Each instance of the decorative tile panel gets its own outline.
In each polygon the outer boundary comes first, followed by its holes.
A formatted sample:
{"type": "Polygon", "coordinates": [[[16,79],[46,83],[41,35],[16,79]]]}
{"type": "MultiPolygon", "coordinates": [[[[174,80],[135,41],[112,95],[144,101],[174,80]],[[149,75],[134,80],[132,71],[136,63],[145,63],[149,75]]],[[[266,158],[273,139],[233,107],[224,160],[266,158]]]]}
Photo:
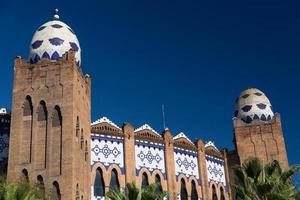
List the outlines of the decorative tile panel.
{"type": "Polygon", "coordinates": [[[140,170],[144,167],[148,169],[151,173],[155,170],[157,169],[161,171],[165,178],[165,168],[164,149],[164,145],[162,144],[144,141],[139,140],[135,140],[135,147],[136,167],[136,175],[138,176],[140,170]]]}
{"type": "Polygon", "coordinates": [[[108,136],[96,134],[92,134],[91,139],[91,164],[92,166],[96,164],[96,163],[100,163],[104,165],[107,169],[111,164],[115,164],[119,166],[123,174],[124,174],[124,163],[123,142],[123,138],[119,137],[112,136],[108,136]]]}
{"type": "Polygon", "coordinates": [[[208,179],[209,183],[212,181],[213,181],[218,184],[222,183],[225,187],[227,185],[226,183],[225,174],[224,161],[218,158],[212,156],[206,155],[206,162],[208,179]]]}
{"type": "Polygon", "coordinates": [[[199,182],[198,160],[196,152],[182,149],[180,148],[175,147],[174,150],[175,170],[176,179],[178,180],[178,176],[181,174],[185,175],[188,179],[190,176],[194,176],[199,182]]]}

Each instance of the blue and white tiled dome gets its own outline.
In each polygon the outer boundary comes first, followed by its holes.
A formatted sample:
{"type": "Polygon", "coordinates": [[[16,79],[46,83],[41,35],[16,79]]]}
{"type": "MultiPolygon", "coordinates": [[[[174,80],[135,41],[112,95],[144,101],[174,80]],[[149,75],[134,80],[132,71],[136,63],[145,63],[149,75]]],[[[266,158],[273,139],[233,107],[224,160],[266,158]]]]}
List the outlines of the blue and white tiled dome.
{"type": "Polygon", "coordinates": [[[239,118],[243,121],[248,124],[255,120],[264,122],[269,121],[273,118],[274,114],[272,110],[272,107],[270,102],[266,95],[261,91],[255,88],[251,88],[242,92],[238,98],[237,97],[235,108],[235,114],[234,112],[235,117],[239,118]]]}
{"type": "Polygon", "coordinates": [[[78,67],[81,63],[81,51],[78,39],[71,28],[60,20],[58,14],[57,15],[58,10],[56,8],[55,12],[54,17],[52,21],[47,22],[38,28],[33,36],[30,46],[30,50],[29,57],[31,63],[35,63],[42,58],[47,58],[53,60],[58,60],[63,54],[72,49],[76,51],[75,56],[78,67]]]}

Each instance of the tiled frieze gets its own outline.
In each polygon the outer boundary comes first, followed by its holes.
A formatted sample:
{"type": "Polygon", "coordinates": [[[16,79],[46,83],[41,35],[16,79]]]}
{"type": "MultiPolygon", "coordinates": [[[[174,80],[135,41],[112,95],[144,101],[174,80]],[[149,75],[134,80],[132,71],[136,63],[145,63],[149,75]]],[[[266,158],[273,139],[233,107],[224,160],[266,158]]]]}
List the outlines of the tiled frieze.
{"type": "Polygon", "coordinates": [[[199,182],[199,178],[198,163],[197,152],[186,150],[179,148],[175,147],[174,150],[175,170],[176,179],[178,180],[178,176],[181,174],[185,175],[188,179],[190,176],[194,176],[199,182]]]}
{"type": "Polygon", "coordinates": [[[225,175],[224,160],[214,157],[215,156],[206,155],[206,159],[207,173],[209,183],[213,181],[214,182],[218,184],[222,184],[227,187],[225,175]]]}
{"type": "Polygon", "coordinates": [[[145,141],[137,140],[135,142],[136,172],[137,176],[138,175],[140,170],[145,167],[146,168],[152,173],[155,170],[160,170],[160,171],[164,176],[165,178],[165,168],[164,149],[164,145],[162,144],[145,141]]]}
{"type": "Polygon", "coordinates": [[[101,135],[97,134],[92,134],[91,137],[91,164],[92,166],[99,162],[99,163],[103,164],[107,169],[111,164],[115,164],[119,166],[123,174],[124,174],[124,165],[123,138],[114,136],[101,135]]]}

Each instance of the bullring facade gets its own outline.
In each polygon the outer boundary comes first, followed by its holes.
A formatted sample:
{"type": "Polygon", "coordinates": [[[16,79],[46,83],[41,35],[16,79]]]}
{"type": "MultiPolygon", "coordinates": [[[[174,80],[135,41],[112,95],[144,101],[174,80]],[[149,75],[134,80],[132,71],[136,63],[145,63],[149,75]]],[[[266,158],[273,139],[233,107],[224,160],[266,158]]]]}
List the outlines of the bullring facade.
{"type": "Polygon", "coordinates": [[[269,162],[275,159],[282,161],[284,166],[288,166],[287,157],[279,113],[273,113],[270,101],[262,91],[252,88],[243,91],[237,99],[233,121],[233,134],[235,149],[231,151],[218,149],[213,142],[192,141],[183,133],[173,134],[168,128],[159,133],[146,124],[140,127],[134,128],[130,123],[125,123],[120,127],[104,116],[91,124],[91,77],[87,74],[83,74],[83,64],[80,54],[81,50],[79,42],[73,30],[60,20],[56,10],[53,19],[39,27],[32,38],[28,60],[17,56],[14,65],[14,78],[7,175],[9,180],[17,180],[22,176],[31,181],[43,184],[53,199],[61,199],[66,200],[77,199],[86,200],[93,199],[102,200],[107,192],[112,188],[118,187],[123,189],[126,183],[136,182],[137,187],[142,188],[152,183],[157,183],[161,186],[160,190],[169,192],[167,198],[173,200],[177,199],[188,200],[202,199],[207,200],[228,200],[233,198],[230,184],[235,182],[231,166],[239,164],[251,156],[258,156],[263,160],[269,162]]]}
{"type": "Polygon", "coordinates": [[[164,191],[169,191],[169,196],[184,199],[188,197],[195,199],[202,198],[203,189],[206,185],[209,193],[215,192],[222,199],[227,199],[228,185],[226,163],[223,152],[219,151],[212,142],[204,143],[199,140],[195,144],[182,132],[173,137],[167,128],[161,135],[146,124],[136,129],[129,124],[124,124],[122,129],[105,117],[104,117],[92,123],[91,148],[92,190],[92,196],[96,199],[101,199],[109,189],[115,186],[110,183],[117,183],[118,187],[125,188],[126,179],[135,181],[138,187],[142,188],[147,185],[155,182],[159,183],[164,191]],[[208,184],[203,184],[204,180],[208,184]]]}

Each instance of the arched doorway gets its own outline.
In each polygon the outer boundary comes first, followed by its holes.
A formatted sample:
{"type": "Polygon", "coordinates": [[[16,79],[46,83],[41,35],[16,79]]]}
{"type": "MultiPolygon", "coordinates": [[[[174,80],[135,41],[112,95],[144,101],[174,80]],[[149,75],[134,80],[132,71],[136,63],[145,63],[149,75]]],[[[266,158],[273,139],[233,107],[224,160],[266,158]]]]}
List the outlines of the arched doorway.
{"type": "Polygon", "coordinates": [[[191,185],[191,200],[198,200],[198,196],[196,186],[196,184],[194,180],[192,180],[191,185]]]}
{"type": "Polygon", "coordinates": [[[213,184],[212,187],[212,200],[218,200],[218,199],[216,191],[216,188],[213,184]]]}
{"type": "Polygon", "coordinates": [[[163,190],[162,191],[161,179],[158,173],[157,175],[156,173],[155,178],[155,183],[158,185],[157,190],[157,191],[161,193],[163,190]]]}
{"type": "Polygon", "coordinates": [[[97,197],[104,197],[105,195],[105,187],[103,177],[103,173],[101,169],[102,168],[97,168],[96,173],[96,175],[94,183],[94,196],[97,197]]]}
{"type": "Polygon", "coordinates": [[[147,174],[146,173],[145,171],[142,175],[142,181],[141,188],[143,189],[149,185],[148,178],[147,174]]]}
{"type": "Polygon", "coordinates": [[[188,196],[186,186],[185,180],[183,178],[181,179],[181,183],[180,196],[181,200],[188,200],[188,196]]]}
{"type": "Polygon", "coordinates": [[[225,196],[223,187],[221,187],[220,190],[220,200],[225,200],[225,196]]]}
{"type": "Polygon", "coordinates": [[[111,189],[120,189],[120,186],[118,178],[118,174],[116,170],[117,169],[113,169],[111,172],[110,188],[111,189]]]}

